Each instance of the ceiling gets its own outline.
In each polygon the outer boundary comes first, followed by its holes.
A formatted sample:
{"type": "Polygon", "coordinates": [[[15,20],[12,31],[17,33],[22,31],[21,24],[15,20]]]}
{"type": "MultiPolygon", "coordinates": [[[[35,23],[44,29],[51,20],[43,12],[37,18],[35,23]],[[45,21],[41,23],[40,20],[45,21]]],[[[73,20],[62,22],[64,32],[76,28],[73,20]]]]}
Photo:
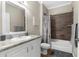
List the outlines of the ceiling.
{"type": "Polygon", "coordinates": [[[73,1],[44,1],[43,4],[49,9],[50,9],[60,6],[68,4],[72,2],[73,1]]]}

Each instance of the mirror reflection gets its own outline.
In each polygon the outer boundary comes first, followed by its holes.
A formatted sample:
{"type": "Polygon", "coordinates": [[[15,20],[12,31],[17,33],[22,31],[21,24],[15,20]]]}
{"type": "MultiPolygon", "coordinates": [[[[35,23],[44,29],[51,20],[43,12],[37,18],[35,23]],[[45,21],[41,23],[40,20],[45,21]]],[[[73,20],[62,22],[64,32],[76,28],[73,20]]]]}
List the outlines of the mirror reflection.
{"type": "Polygon", "coordinates": [[[10,26],[9,30],[10,28],[10,32],[14,32],[25,31],[25,10],[20,7],[15,5],[11,3],[11,4],[7,2],[6,3],[6,19],[8,20],[8,24],[10,21],[9,28],[10,26]]]}

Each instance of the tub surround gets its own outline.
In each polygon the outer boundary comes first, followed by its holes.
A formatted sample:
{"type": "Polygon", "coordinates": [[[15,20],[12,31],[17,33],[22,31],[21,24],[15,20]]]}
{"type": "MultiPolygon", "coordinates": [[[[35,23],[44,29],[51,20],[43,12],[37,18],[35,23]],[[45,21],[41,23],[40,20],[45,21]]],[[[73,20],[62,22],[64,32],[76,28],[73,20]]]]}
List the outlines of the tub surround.
{"type": "Polygon", "coordinates": [[[72,45],[70,41],[63,40],[59,39],[54,39],[54,41],[53,39],[51,43],[52,45],[52,49],[53,49],[65,52],[70,53],[72,53],[72,45]]]}

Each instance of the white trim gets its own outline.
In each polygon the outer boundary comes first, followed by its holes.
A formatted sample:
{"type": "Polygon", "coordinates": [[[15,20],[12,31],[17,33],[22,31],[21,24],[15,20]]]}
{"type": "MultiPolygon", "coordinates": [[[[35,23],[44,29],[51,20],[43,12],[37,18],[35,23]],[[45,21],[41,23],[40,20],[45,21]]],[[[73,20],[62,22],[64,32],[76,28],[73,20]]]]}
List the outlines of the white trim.
{"type": "Polygon", "coordinates": [[[66,3],[61,5],[49,8],[48,7],[49,11],[51,9],[62,7],[73,3],[71,1],[70,3],[66,3]]]}
{"type": "Polygon", "coordinates": [[[28,32],[28,22],[27,24],[28,20],[28,16],[27,7],[25,10],[25,31],[28,32]]]}
{"type": "Polygon", "coordinates": [[[41,0],[40,5],[40,34],[42,37],[42,22],[43,12],[42,7],[43,9],[43,2],[41,0]]]}
{"type": "Polygon", "coordinates": [[[2,1],[2,34],[5,33],[5,24],[4,23],[6,19],[5,20],[6,16],[5,17],[6,10],[4,9],[6,9],[5,5],[5,1],[2,1]]]}
{"type": "Polygon", "coordinates": [[[10,1],[6,2],[12,5],[11,3],[12,3],[17,6],[18,6],[23,9],[26,9],[26,7],[19,3],[14,1],[10,1]]]}

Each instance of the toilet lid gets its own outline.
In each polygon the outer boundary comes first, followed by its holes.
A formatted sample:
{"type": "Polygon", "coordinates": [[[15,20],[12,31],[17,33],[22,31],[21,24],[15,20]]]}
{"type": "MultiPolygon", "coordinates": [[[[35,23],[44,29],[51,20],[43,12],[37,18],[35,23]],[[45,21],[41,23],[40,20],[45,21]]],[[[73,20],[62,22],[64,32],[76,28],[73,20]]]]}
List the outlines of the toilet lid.
{"type": "Polygon", "coordinates": [[[50,44],[45,43],[41,43],[41,48],[45,49],[49,49],[50,48],[50,44]]]}

